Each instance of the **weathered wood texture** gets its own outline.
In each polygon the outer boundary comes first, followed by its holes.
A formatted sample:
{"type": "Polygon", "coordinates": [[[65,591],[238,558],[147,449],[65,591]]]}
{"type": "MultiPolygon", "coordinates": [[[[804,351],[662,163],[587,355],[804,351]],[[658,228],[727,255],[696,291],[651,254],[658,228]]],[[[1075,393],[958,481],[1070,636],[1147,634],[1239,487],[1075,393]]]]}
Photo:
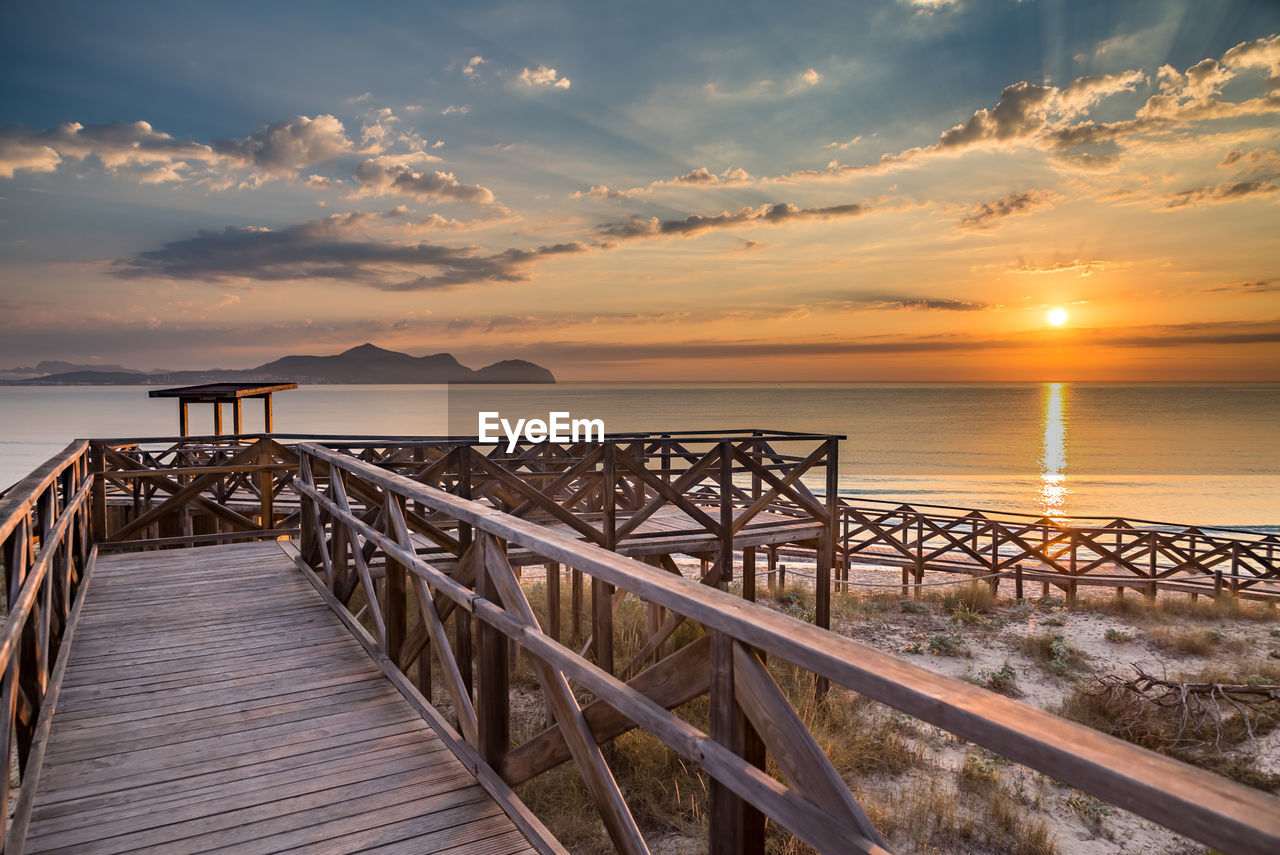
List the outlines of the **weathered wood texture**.
{"type": "MultiPolygon", "coordinates": [[[[0,642],[0,752],[5,772],[0,778],[0,805],[9,806],[10,762],[16,757],[20,779],[27,781],[34,756],[38,764],[40,749],[34,745],[43,724],[39,716],[58,673],[56,665],[80,583],[92,565],[94,553],[90,533],[92,479],[88,477],[88,444],[79,440],[5,492],[0,501],[0,562],[4,571],[4,624],[0,642]]],[[[0,820],[0,829],[8,830],[9,813],[7,809],[0,820]]],[[[27,800],[19,799],[19,818],[27,800]]]]}
{"type": "Polygon", "coordinates": [[[275,542],[100,557],[85,595],[44,755],[23,852],[402,852],[481,851],[499,853],[535,851],[503,809],[384,674],[275,542]]]}
{"type": "MultiPolygon", "coordinates": [[[[440,615],[470,613],[481,627],[499,631],[529,655],[556,725],[510,752],[489,741],[485,753],[512,781],[527,780],[567,755],[576,766],[619,851],[645,853],[629,809],[598,745],[614,737],[631,721],[701,768],[716,782],[711,804],[713,850],[743,851],[760,836],[759,812],[821,852],[885,852],[878,835],[761,662],[774,657],[862,694],[1221,850],[1262,855],[1280,850],[1280,800],[955,679],[944,677],[880,651],[735,597],[717,587],[728,562],[717,557],[701,584],[555,531],[486,503],[470,501],[319,445],[301,444],[298,489],[315,524],[303,530],[302,552],[333,587],[340,556],[350,555],[359,568],[378,558],[401,565],[440,615]],[[660,645],[664,629],[685,618],[700,623],[712,638],[710,658],[671,656],[631,679],[550,639],[525,598],[508,557],[519,550],[580,572],[611,597],[594,596],[593,623],[605,623],[619,598],[633,595],[670,613],[653,638],[660,645]],[[441,563],[419,554],[398,509],[403,505],[469,530],[469,548],[441,563]],[[711,734],[704,733],[670,710],[682,697],[668,683],[677,674],[694,692],[710,686],[711,734]],[[588,692],[622,718],[577,703],[567,684],[588,692]],[[767,756],[775,758],[787,785],[762,770],[767,756]]],[[[372,588],[361,575],[378,644],[386,645],[372,588]]],[[[477,689],[474,697],[501,704],[501,694],[477,689]]],[[[715,534],[729,533],[734,518],[728,512],[715,534]]],[[[502,644],[486,644],[487,655],[505,655],[502,644]]],[[[822,537],[822,556],[830,556],[832,539],[822,537]]],[[[640,652],[638,666],[655,647],[640,652]]],[[[711,462],[730,458],[724,449],[711,462]]]]}

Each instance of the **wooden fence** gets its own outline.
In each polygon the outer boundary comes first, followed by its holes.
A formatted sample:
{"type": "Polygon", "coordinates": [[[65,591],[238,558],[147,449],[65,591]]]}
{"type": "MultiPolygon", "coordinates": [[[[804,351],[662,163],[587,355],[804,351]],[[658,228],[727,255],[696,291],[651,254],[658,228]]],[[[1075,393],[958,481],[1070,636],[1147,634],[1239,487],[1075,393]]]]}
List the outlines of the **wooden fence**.
{"type": "Polygon", "coordinates": [[[1106,586],[1121,591],[1128,587],[1153,597],[1158,589],[1213,595],[1228,591],[1235,596],[1272,599],[1280,596],[1280,536],[1223,528],[1175,526],[1171,524],[1113,518],[1081,518],[1065,524],[1047,517],[844,498],[839,503],[838,554],[841,578],[846,580],[850,563],[900,566],[903,585],[922,582],[925,570],[1014,579],[1020,598],[1023,580],[1055,585],[1073,599],[1078,586],[1106,586]]]}
{"type": "Polygon", "coordinates": [[[786,661],[1218,849],[1241,853],[1280,852],[1280,800],[963,682],[943,677],[880,651],[565,534],[318,445],[298,445],[301,542],[298,564],[357,634],[365,638],[388,672],[430,688],[432,668],[439,670],[462,737],[511,783],[526,781],[567,760],[581,775],[619,852],[648,851],[600,746],[635,726],[644,729],[711,777],[709,838],[713,853],[762,852],[766,816],[821,852],[885,852],[884,843],[764,666],[764,657],[786,661]],[[696,621],[707,634],[623,682],[598,655],[594,662],[557,641],[550,616],[534,613],[509,557],[520,550],[546,564],[574,568],[606,588],[593,613],[593,631],[603,633],[620,598],[633,595],[678,619],[696,621]],[[512,746],[509,674],[511,642],[528,653],[555,724],[521,745],[512,746]],[[710,732],[699,730],[671,710],[704,693],[710,696],[710,732]],[[418,537],[431,537],[447,561],[430,560],[418,551],[418,537]],[[360,606],[337,595],[350,578],[360,591],[360,606]],[[764,772],[767,757],[777,763],[785,783],[764,772]],[[572,686],[589,691],[596,699],[583,707],[572,686]],[[369,570],[376,559],[386,568],[380,585],[369,570]],[[423,527],[426,517],[452,520],[454,525],[423,527]]]}
{"type": "Polygon", "coordinates": [[[0,503],[0,560],[4,568],[5,618],[0,653],[0,753],[4,766],[0,781],[0,805],[4,809],[0,840],[7,829],[10,786],[10,759],[16,754],[20,778],[25,776],[31,756],[37,728],[48,725],[40,720],[48,685],[57,683],[53,674],[60,646],[79,587],[96,554],[89,528],[92,477],[89,470],[88,442],[76,441],[8,490],[0,503]]]}

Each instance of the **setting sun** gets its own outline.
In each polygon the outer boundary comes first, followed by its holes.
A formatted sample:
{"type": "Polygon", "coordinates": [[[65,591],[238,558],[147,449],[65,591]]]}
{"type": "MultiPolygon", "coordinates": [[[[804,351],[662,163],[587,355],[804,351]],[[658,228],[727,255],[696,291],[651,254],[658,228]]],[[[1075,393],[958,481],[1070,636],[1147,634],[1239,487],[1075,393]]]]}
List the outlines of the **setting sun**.
{"type": "Polygon", "coordinates": [[[1049,325],[1057,327],[1065,324],[1068,318],[1068,313],[1063,308],[1052,308],[1047,315],[1047,321],[1049,325]]]}

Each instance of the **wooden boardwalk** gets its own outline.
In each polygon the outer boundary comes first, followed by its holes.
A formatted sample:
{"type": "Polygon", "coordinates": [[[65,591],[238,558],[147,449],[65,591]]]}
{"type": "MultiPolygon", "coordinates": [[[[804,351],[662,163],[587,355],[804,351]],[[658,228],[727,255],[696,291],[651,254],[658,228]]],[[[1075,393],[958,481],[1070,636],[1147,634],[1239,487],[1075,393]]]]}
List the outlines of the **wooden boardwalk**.
{"type": "Polygon", "coordinates": [[[536,851],[514,821],[384,674],[276,542],[99,556],[83,600],[46,744],[26,839],[26,853],[220,852],[395,853],[461,852],[498,854],[536,851]]]}

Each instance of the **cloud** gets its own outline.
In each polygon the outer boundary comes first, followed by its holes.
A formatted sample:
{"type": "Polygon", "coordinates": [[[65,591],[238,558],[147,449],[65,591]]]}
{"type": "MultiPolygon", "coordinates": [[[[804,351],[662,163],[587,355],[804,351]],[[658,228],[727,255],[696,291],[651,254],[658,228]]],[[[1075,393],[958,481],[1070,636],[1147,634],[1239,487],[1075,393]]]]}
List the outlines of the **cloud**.
{"type": "MultiPolygon", "coordinates": [[[[875,335],[856,338],[814,338],[803,340],[749,339],[725,340],[697,339],[637,343],[622,341],[545,341],[529,344],[526,351],[544,358],[601,363],[624,363],[642,360],[751,358],[794,356],[830,356],[872,354],[955,353],[1035,348],[1045,345],[1044,331],[1040,329],[1004,335],[983,335],[956,333],[923,336],[909,335],[875,335]]],[[[1090,347],[1109,346],[1114,347],[1164,349],[1193,345],[1236,345],[1280,342],[1280,322],[1214,322],[1081,330],[1073,333],[1086,339],[1090,347]]]]}
{"type": "Polygon", "coordinates": [[[546,87],[566,89],[570,88],[571,83],[568,78],[559,76],[556,69],[540,65],[535,69],[524,68],[519,76],[519,80],[530,87],[546,87]]]}
{"type": "Polygon", "coordinates": [[[466,76],[472,76],[476,75],[478,67],[487,61],[481,56],[477,55],[470,58],[463,69],[462,74],[466,76]]]}
{"type": "Polygon", "coordinates": [[[441,116],[455,115],[467,115],[470,111],[469,106],[464,105],[460,106],[456,105],[450,105],[441,111],[441,116]]]}
{"type": "Polygon", "coordinates": [[[800,80],[805,84],[809,86],[815,86],[821,81],[822,77],[814,68],[810,67],[807,71],[800,75],[800,80]]]}
{"type": "Polygon", "coordinates": [[[1023,192],[1015,192],[990,202],[983,203],[975,207],[958,222],[961,227],[979,229],[989,229],[998,227],[999,221],[1011,216],[1028,213],[1033,209],[1049,203],[1052,198],[1051,194],[1035,190],[1023,192]]]}
{"type": "Polygon", "coordinates": [[[114,122],[102,125],[62,124],[44,132],[36,132],[21,126],[0,127],[0,176],[11,178],[16,171],[51,172],[68,163],[95,158],[111,171],[133,168],[152,168],[138,176],[143,183],[203,179],[245,167],[268,176],[294,175],[297,169],[333,159],[353,149],[341,122],[329,114],[313,118],[303,116],[266,126],[248,137],[230,140],[217,140],[211,145],[179,140],[156,130],[147,122],[114,122]],[[198,163],[204,168],[197,170],[191,165],[198,163]]]}
{"type": "Polygon", "coordinates": [[[872,294],[855,293],[843,296],[824,295],[809,305],[825,310],[852,311],[956,311],[960,312],[985,311],[1000,307],[985,302],[939,298],[928,296],[893,294],[872,294]]]}
{"type": "Polygon", "coordinates": [[[585,198],[620,199],[639,196],[649,195],[662,188],[675,187],[704,187],[748,184],[754,179],[743,169],[730,167],[720,173],[714,173],[705,167],[699,167],[685,174],[668,179],[656,180],[645,186],[622,190],[612,189],[605,185],[594,185],[586,191],[576,191],[569,196],[574,199],[585,198]]]}
{"type": "Polygon", "coordinates": [[[900,0],[907,5],[915,9],[920,13],[931,13],[948,8],[954,8],[959,6],[958,0],[900,0]]]}
{"type": "Polygon", "coordinates": [[[863,137],[859,135],[843,143],[834,141],[824,146],[824,150],[828,149],[847,150],[862,141],[863,137]]]}
{"type": "Polygon", "coordinates": [[[866,210],[862,205],[852,204],[824,207],[799,208],[787,203],[776,203],[754,207],[745,207],[734,213],[726,212],[712,216],[692,215],[680,220],[668,220],[632,218],[621,222],[603,224],[597,228],[597,233],[606,238],[625,240],[670,236],[683,237],[709,230],[768,224],[772,225],[802,220],[826,220],[858,216],[866,210]]]}
{"type": "Polygon", "coordinates": [[[1090,59],[1102,59],[1117,56],[1127,56],[1137,51],[1147,40],[1150,31],[1145,31],[1116,35],[1099,42],[1093,51],[1079,53],[1073,58],[1078,62],[1083,62],[1090,59]]]}
{"type": "Polygon", "coordinates": [[[108,169],[113,171],[126,167],[151,166],[189,161],[215,162],[221,158],[209,147],[189,141],[179,141],[167,134],[155,131],[148,122],[114,122],[109,124],[88,126],[77,123],[64,123],[42,133],[17,125],[0,127],[0,176],[11,178],[16,171],[52,172],[65,162],[95,157],[108,169]]]}
{"type": "Polygon", "coordinates": [[[1256,281],[1246,282],[1222,286],[1206,290],[1211,293],[1218,292],[1224,292],[1240,294],[1259,294],[1280,292],[1280,280],[1258,280],[1256,281]]]}
{"type": "Polygon", "coordinates": [[[1258,180],[1247,180],[1200,187],[1173,194],[1163,208],[1172,209],[1208,204],[1216,204],[1236,201],[1247,197],[1271,194],[1280,189],[1276,184],[1258,180]]]}
{"type": "Polygon", "coordinates": [[[330,160],[351,151],[352,145],[346,134],[342,122],[333,116],[325,114],[311,118],[303,116],[265,126],[250,136],[233,140],[215,140],[212,147],[220,154],[273,175],[291,175],[299,168],[330,160]]]}
{"type": "Polygon", "coordinates": [[[1265,173],[1269,175],[1280,174],[1280,151],[1273,150],[1255,149],[1247,152],[1239,149],[1228,152],[1218,165],[1222,168],[1234,168],[1241,173],[1265,173]]]}
{"type": "Polygon", "coordinates": [[[1031,274],[1036,275],[1075,272],[1080,277],[1089,277],[1095,272],[1110,267],[1111,263],[1094,260],[1085,260],[1078,258],[1072,259],[1037,265],[1021,261],[1017,264],[1007,268],[1006,272],[1022,274],[1031,274]]]}
{"type": "Polygon", "coordinates": [[[377,157],[364,160],[356,168],[354,176],[360,188],[352,195],[359,197],[396,195],[407,196],[419,199],[434,199],[479,204],[490,204],[495,200],[492,191],[480,185],[471,185],[460,182],[453,174],[440,171],[418,172],[400,158],[377,157]]]}
{"type": "Polygon", "coordinates": [[[369,238],[368,227],[377,220],[402,216],[402,208],[388,212],[343,214],[277,229],[230,226],[221,231],[200,231],[193,237],[167,242],[159,248],[114,261],[109,272],[122,279],[156,278],[224,283],[243,280],[279,281],[324,279],[358,284],[389,291],[440,290],[487,282],[516,282],[528,280],[528,268],[541,258],[588,251],[585,244],[566,243],[482,254],[476,247],[452,247],[426,243],[402,243],[369,238]]]}
{"type": "Polygon", "coordinates": [[[1262,68],[1270,75],[1267,82],[1272,91],[1280,90],[1280,34],[1273,35],[1240,43],[1226,52],[1221,58],[1224,65],[1233,68],[1262,68]]]}

